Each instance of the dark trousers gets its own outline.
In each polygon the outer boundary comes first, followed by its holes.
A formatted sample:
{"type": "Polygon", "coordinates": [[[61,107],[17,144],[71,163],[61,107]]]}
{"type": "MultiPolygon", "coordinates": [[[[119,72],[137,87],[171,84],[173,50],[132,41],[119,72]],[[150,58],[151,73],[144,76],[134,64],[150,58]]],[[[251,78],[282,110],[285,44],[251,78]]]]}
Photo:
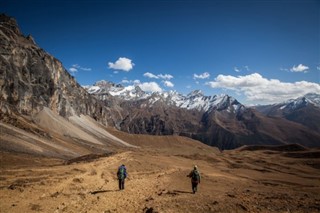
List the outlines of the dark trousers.
{"type": "Polygon", "coordinates": [[[123,190],[124,188],[125,179],[119,179],[119,190],[123,190]]]}
{"type": "Polygon", "coordinates": [[[192,180],[191,184],[192,182],[192,189],[193,193],[197,192],[197,190],[198,182],[193,182],[192,180]]]}

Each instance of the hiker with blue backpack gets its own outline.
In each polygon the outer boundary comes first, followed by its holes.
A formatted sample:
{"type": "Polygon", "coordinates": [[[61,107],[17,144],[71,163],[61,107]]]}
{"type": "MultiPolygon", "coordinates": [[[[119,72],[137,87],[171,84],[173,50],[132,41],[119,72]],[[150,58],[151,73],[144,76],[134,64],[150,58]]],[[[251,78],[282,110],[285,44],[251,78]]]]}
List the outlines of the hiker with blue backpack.
{"type": "Polygon", "coordinates": [[[119,190],[123,190],[124,188],[125,179],[127,176],[126,168],[124,164],[122,164],[118,169],[117,175],[119,182],[119,190]]]}
{"type": "Polygon", "coordinates": [[[191,179],[192,189],[194,195],[197,191],[197,187],[200,182],[201,178],[200,173],[198,170],[197,166],[195,164],[194,168],[187,177],[190,177],[191,179]]]}

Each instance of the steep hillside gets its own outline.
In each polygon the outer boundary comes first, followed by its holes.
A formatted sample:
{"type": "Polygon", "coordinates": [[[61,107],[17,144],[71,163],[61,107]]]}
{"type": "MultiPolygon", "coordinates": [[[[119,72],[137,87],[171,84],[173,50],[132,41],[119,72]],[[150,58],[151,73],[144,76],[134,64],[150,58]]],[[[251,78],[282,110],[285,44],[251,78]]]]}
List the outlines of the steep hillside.
{"type": "Polygon", "coordinates": [[[64,117],[84,114],[92,117],[104,124],[108,124],[108,109],[98,100],[87,93],[65,69],[59,61],[39,47],[36,44],[31,36],[25,37],[20,31],[14,19],[1,14],[0,17],[0,39],[1,43],[0,66],[0,85],[1,117],[9,116],[12,111],[16,111],[23,115],[32,115],[41,111],[46,106],[56,113],[64,117]]]}
{"type": "Polygon", "coordinates": [[[36,45],[32,37],[22,35],[14,19],[1,14],[0,19],[0,104],[0,122],[1,138],[0,149],[3,151],[30,154],[34,155],[63,158],[70,158],[92,153],[110,152],[121,147],[133,147],[133,146],[113,136],[106,130],[106,126],[113,125],[110,109],[101,101],[91,95],[77,83],[75,79],[68,73],[59,61],[36,45]]]}

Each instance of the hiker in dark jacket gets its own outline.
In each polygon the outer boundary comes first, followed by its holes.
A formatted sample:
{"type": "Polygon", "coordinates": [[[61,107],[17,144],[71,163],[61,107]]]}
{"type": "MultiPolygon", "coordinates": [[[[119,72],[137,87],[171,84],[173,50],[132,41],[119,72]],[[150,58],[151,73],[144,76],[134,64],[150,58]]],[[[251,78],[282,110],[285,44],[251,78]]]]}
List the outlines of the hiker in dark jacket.
{"type": "Polygon", "coordinates": [[[195,164],[194,168],[187,177],[190,177],[191,178],[192,190],[195,195],[195,192],[197,192],[197,187],[200,182],[201,178],[200,173],[198,170],[197,166],[195,164]]]}
{"type": "Polygon", "coordinates": [[[119,190],[123,190],[124,188],[125,179],[127,176],[126,168],[124,164],[122,164],[118,169],[117,175],[119,182],[119,190]]]}

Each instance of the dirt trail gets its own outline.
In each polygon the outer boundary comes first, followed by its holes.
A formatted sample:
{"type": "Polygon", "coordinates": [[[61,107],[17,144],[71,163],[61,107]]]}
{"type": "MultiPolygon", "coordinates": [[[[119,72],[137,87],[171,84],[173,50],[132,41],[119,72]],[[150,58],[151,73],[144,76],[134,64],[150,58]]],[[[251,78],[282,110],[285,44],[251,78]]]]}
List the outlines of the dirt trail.
{"type": "Polygon", "coordinates": [[[169,155],[160,151],[140,150],[128,151],[95,160],[91,162],[81,162],[69,165],[37,167],[32,167],[21,169],[2,169],[0,177],[0,212],[131,212],[320,212],[320,171],[309,166],[301,164],[307,160],[296,161],[296,159],[284,158],[277,154],[273,155],[267,155],[262,152],[230,152],[208,155],[169,155]],[[202,174],[202,181],[196,194],[191,193],[190,181],[186,176],[196,163],[202,174]],[[128,176],[124,190],[119,192],[116,177],[117,167],[123,163],[127,166],[128,176]],[[296,162],[291,166],[287,161],[296,162]],[[279,158],[275,163],[274,158],[279,158]]]}

